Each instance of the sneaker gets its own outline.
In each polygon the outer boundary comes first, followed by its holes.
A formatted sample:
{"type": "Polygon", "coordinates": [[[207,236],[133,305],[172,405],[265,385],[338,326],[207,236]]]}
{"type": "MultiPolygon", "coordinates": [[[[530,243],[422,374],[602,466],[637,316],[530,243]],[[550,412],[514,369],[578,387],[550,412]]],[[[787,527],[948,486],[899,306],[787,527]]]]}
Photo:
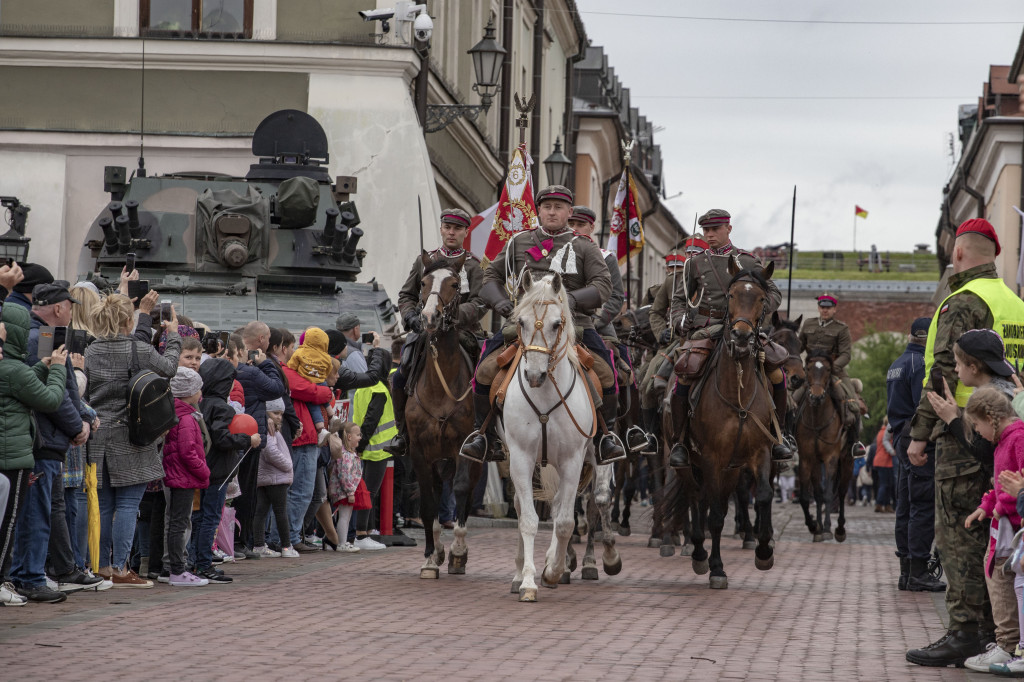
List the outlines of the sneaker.
{"type": "Polygon", "coordinates": [[[213,552],[215,558],[214,563],[233,562],[236,560],[234,554],[230,555],[218,549],[214,549],[213,552]],[[215,561],[219,557],[220,562],[215,561]]]}
{"type": "Polygon", "coordinates": [[[142,578],[129,568],[124,575],[120,575],[115,571],[111,578],[114,588],[133,588],[148,589],[154,586],[153,582],[142,578]]]}
{"type": "Polygon", "coordinates": [[[1011,660],[1013,657],[994,642],[990,642],[986,647],[985,652],[971,657],[965,660],[965,666],[972,670],[980,672],[989,672],[989,666],[1002,664],[1011,660]]]}
{"type": "Polygon", "coordinates": [[[293,545],[293,549],[298,552],[304,553],[321,551],[320,548],[321,547],[310,545],[304,542],[300,542],[293,545]]]}
{"type": "Polygon", "coordinates": [[[104,591],[113,587],[113,583],[108,579],[106,579],[101,576],[93,574],[91,570],[85,569],[85,574],[91,578],[96,577],[101,581],[97,583],[92,587],[86,589],[91,589],[98,592],[100,591],[104,591]]]}
{"type": "Polygon", "coordinates": [[[13,584],[9,582],[5,582],[0,587],[0,606],[23,606],[29,602],[27,598],[18,593],[13,584]]]}
{"type": "Polygon", "coordinates": [[[283,547],[279,554],[275,552],[275,556],[279,556],[285,558],[297,558],[300,556],[298,551],[297,551],[291,547],[283,547]]]}
{"type": "Polygon", "coordinates": [[[322,540],[319,536],[315,535],[308,535],[303,538],[303,542],[307,544],[318,548],[322,547],[322,540]]]}
{"type": "Polygon", "coordinates": [[[67,600],[67,594],[51,588],[48,585],[44,584],[40,586],[30,587],[21,587],[17,589],[18,594],[30,601],[44,603],[59,603],[67,600]]]}
{"type": "Polygon", "coordinates": [[[369,551],[382,550],[386,548],[385,545],[374,540],[368,536],[355,539],[354,546],[360,550],[369,551]]]}
{"type": "MultiPolygon", "coordinates": [[[[257,553],[252,549],[244,548],[243,546],[242,551],[245,559],[252,560],[257,560],[261,558],[261,555],[257,553]]],[[[236,557],[237,560],[237,554],[236,557]]]]}
{"type": "Polygon", "coordinates": [[[340,543],[338,551],[342,551],[351,553],[355,553],[361,551],[360,548],[349,542],[345,542],[341,544],[340,543]]]}
{"type": "Polygon", "coordinates": [[[46,587],[52,590],[63,592],[66,594],[70,594],[81,591],[85,588],[80,585],[71,584],[65,585],[63,590],[60,583],[46,575],[45,579],[46,587]]]}
{"type": "Polygon", "coordinates": [[[168,584],[170,576],[169,570],[163,570],[159,575],[157,581],[161,583],[168,584]]]}
{"type": "Polygon", "coordinates": [[[69,593],[87,589],[96,590],[98,584],[104,582],[103,579],[75,568],[69,575],[61,576],[57,579],[58,590],[69,593]]]}
{"type": "Polygon", "coordinates": [[[994,674],[998,676],[1019,678],[1024,677],[1024,659],[1019,657],[1015,657],[1003,663],[990,665],[987,672],[994,674]]]}
{"type": "Polygon", "coordinates": [[[211,567],[196,573],[198,577],[206,579],[210,585],[229,584],[233,582],[232,578],[219,573],[211,566],[211,567]]]}
{"type": "Polygon", "coordinates": [[[270,558],[274,558],[282,556],[282,554],[278,552],[274,551],[270,549],[265,545],[259,546],[253,546],[252,553],[256,554],[258,558],[266,557],[270,558]]]}
{"type": "Polygon", "coordinates": [[[233,556],[233,561],[241,561],[247,559],[247,554],[239,549],[235,549],[233,556]]]}
{"type": "Polygon", "coordinates": [[[179,575],[173,574],[169,575],[169,584],[173,586],[204,586],[209,584],[209,580],[195,575],[187,571],[179,575]]]}

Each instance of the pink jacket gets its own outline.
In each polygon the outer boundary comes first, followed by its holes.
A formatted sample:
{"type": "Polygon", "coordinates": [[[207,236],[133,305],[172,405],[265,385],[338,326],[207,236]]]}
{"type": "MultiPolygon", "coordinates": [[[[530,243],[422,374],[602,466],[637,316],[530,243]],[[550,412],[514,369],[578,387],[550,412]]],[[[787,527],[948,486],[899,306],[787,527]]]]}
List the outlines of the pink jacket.
{"type": "Polygon", "coordinates": [[[261,450],[257,478],[258,487],[282,484],[291,484],[293,480],[293,471],[291,455],[286,440],[279,430],[273,436],[267,435],[267,447],[261,450]]]}
{"type": "Polygon", "coordinates": [[[1020,471],[1024,466],[1024,422],[1016,420],[1005,428],[994,451],[994,471],[995,489],[987,492],[983,497],[979,506],[991,518],[997,510],[1000,517],[1009,519],[1015,529],[1019,529],[1021,525],[1021,518],[1017,512],[1015,497],[1001,490],[998,483],[999,474],[1005,470],[1020,471]]]}
{"type": "Polygon", "coordinates": [[[167,434],[163,450],[163,465],[165,472],[164,485],[169,488],[186,489],[204,489],[209,486],[210,474],[206,461],[202,432],[199,422],[203,418],[197,408],[175,397],[175,409],[179,422],[167,434]]]}

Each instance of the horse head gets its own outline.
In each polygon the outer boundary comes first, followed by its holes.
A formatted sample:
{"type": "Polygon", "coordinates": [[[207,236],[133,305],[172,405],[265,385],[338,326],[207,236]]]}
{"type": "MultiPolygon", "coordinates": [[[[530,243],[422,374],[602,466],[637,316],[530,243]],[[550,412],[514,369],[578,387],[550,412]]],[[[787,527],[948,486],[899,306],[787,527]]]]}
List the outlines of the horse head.
{"type": "Polygon", "coordinates": [[[802,322],[802,315],[794,320],[782,319],[777,312],[773,312],[771,318],[772,331],[770,335],[771,340],[780,345],[788,351],[789,356],[782,367],[783,371],[786,375],[789,385],[796,389],[805,379],[804,365],[800,358],[801,348],[799,337],[799,332],[802,322]]]}
{"type": "Polygon", "coordinates": [[[737,259],[733,258],[729,262],[729,273],[732,277],[728,289],[728,312],[725,322],[727,327],[723,332],[727,352],[735,359],[747,357],[753,349],[758,332],[764,321],[769,289],[768,281],[774,270],[774,262],[769,262],[769,266],[741,269],[737,259]]]}
{"type": "Polygon", "coordinates": [[[420,293],[420,314],[424,330],[431,334],[449,329],[454,323],[457,316],[461,289],[461,271],[466,259],[466,254],[454,259],[440,259],[432,261],[425,251],[421,256],[421,261],[424,267],[420,293]]]}
{"type": "Polygon", "coordinates": [[[523,291],[512,317],[517,321],[519,338],[523,348],[522,367],[529,384],[533,388],[540,387],[558,362],[568,353],[572,352],[569,338],[572,333],[572,315],[560,274],[553,273],[535,281],[528,268],[523,274],[521,285],[523,291]]]}
{"type": "Polygon", "coordinates": [[[813,406],[821,405],[829,394],[829,389],[832,373],[832,357],[825,351],[812,351],[807,357],[805,369],[808,399],[813,406]]]}

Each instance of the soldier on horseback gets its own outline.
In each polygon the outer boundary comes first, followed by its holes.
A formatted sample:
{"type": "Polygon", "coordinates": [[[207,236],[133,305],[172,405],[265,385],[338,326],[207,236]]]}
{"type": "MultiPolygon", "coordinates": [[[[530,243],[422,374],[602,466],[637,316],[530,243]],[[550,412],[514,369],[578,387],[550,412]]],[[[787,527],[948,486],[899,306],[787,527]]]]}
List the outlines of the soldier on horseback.
{"type": "Polygon", "coordinates": [[[405,454],[408,442],[405,415],[408,379],[416,364],[416,353],[423,330],[420,315],[420,292],[423,278],[431,263],[452,260],[466,256],[461,272],[460,300],[453,323],[460,331],[460,341],[470,358],[475,358],[479,351],[477,333],[480,329],[479,320],[486,309],[478,294],[484,281],[479,259],[462,247],[469,231],[470,219],[466,212],[455,208],[442,211],[440,229],[442,246],[415,259],[408,277],[398,295],[398,306],[407,334],[399,368],[392,374],[392,396],[396,420],[399,433],[385,450],[398,457],[405,454]]]}
{"type": "MultiPolygon", "coordinates": [[[[574,326],[568,329],[593,357],[593,368],[599,378],[601,395],[594,397],[602,400],[601,411],[606,426],[598,444],[597,458],[601,464],[625,457],[625,451],[609,431],[614,423],[617,408],[614,373],[611,356],[594,327],[593,314],[600,309],[611,293],[611,276],[601,251],[588,236],[568,229],[574,194],[564,186],[554,185],[537,192],[537,203],[540,228],[522,230],[510,236],[499,256],[485,269],[481,297],[498,315],[508,318],[515,307],[509,295],[517,296],[523,272],[528,269],[537,277],[553,272],[560,273],[573,311],[574,326]]],[[[493,419],[487,419],[491,409],[489,391],[499,368],[499,349],[518,336],[515,320],[510,320],[505,328],[486,342],[475,376],[474,402],[476,431],[467,438],[460,452],[462,456],[478,461],[502,461],[504,455],[492,428],[493,419]]]]}
{"type": "MultiPolygon", "coordinates": [[[[671,297],[672,316],[674,320],[684,319],[682,323],[673,329],[683,339],[716,339],[722,334],[723,324],[728,308],[728,287],[732,277],[728,270],[730,261],[735,259],[743,270],[762,267],[759,259],[749,252],[740,250],[733,245],[729,236],[732,230],[730,213],[721,209],[711,209],[698,220],[709,248],[688,260],[682,276],[677,278],[671,297]]],[[[679,378],[671,398],[672,422],[675,428],[675,444],[671,450],[669,464],[676,469],[690,467],[689,451],[683,442],[690,416],[689,399],[690,385],[679,378]]],[[[787,406],[787,391],[781,371],[777,371],[778,376],[772,376],[772,395],[779,423],[784,423],[787,406]]],[[[768,314],[777,310],[781,302],[781,294],[775,284],[769,280],[769,297],[764,310],[768,314]]],[[[772,461],[790,460],[793,454],[783,441],[772,447],[772,461]]]]}
{"type": "MultiPolygon", "coordinates": [[[[822,351],[828,354],[832,359],[833,394],[837,402],[842,405],[842,413],[847,434],[846,446],[854,457],[864,456],[866,448],[858,441],[861,425],[860,399],[853,379],[847,376],[846,367],[851,360],[852,343],[850,331],[846,324],[835,318],[837,298],[827,293],[817,297],[819,316],[806,319],[801,328],[799,336],[802,351],[809,353],[813,351],[822,351]]],[[[794,393],[794,398],[799,405],[803,386],[794,393]]]]}

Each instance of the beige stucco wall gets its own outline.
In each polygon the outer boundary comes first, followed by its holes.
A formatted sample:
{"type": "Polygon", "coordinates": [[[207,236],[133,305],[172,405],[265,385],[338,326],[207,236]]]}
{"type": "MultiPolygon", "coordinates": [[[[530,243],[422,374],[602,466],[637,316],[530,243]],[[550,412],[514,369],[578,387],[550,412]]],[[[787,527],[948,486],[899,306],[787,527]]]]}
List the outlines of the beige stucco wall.
{"type": "Polygon", "coordinates": [[[113,30],[115,0],[1,0],[0,5],[0,26],[7,34],[49,34],[59,32],[69,35],[111,35],[113,30]]]}
{"type": "Polygon", "coordinates": [[[996,261],[997,271],[1010,288],[1016,290],[1018,283],[1017,278],[1018,260],[1021,243],[1021,217],[1012,207],[1016,205],[1020,208],[1021,196],[1021,165],[1006,165],[1001,168],[986,207],[988,218],[996,230],[1000,240],[1001,252],[996,261]]]}

